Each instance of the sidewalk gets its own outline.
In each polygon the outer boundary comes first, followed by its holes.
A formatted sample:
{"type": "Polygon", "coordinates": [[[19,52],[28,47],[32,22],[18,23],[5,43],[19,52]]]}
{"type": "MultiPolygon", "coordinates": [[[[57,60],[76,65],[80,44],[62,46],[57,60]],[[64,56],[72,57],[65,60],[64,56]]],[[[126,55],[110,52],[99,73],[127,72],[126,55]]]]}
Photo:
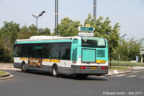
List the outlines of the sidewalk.
{"type": "Polygon", "coordinates": [[[0,70],[21,70],[19,69],[13,67],[13,63],[6,63],[4,64],[0,63],[0,70]]]}
{"type": "Polygon", "coordinates": [[[133,67],[129,67],[128,70],[113,70],[109,69],[109,73],[106,75],[110,76],[114,75],[127,74],[132,72],[133,71],[139,71],[144,70],[144,66],[131,66],[133,67]]]}
{"type": "Polygon", "coordinates": [[[113,70],[109,69],[109,73],[106,75],[109,76],[117,75],[130,73],[134,70],[131,69],[125,70],[113,70]]]}

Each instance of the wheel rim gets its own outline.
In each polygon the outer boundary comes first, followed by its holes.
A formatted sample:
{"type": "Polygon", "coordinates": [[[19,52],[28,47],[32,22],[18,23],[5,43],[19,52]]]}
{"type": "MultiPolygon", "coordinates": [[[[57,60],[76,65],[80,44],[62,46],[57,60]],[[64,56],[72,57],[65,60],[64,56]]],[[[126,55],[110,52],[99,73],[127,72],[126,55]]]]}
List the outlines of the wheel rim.
{"type": "Polygon", "coordinates": [[[21,71],[26,71],[25,64],[23,64],[21,68],[23,70],[21,71]]]}
{"type": "Polygon", "coordinates": [[[57,70],[56,72],[57,68],[53,68],[53,76],[57,76],[57,70]]]}

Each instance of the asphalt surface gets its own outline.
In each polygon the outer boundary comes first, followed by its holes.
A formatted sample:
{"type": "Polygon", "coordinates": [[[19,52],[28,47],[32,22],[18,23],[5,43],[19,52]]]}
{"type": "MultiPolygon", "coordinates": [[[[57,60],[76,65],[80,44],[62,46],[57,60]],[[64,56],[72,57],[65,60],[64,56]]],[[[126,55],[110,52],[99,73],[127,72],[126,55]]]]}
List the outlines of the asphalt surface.
{"type": "Polygon", "coordinates": [[[101,77],[91,76],[86,79],[82,80],[68,77],[63,76],[59,77],[54,77],[49,74],[43,73],[32,72],[30,73],[26,73],[19,71],[9,71],[10,73],[14,75],[14,77],[13,79],[5,80],[0,81],[0,96],[144,96],[144,71],[138,72],[140,71],[134,71],[133,73],[125,75],[111,76],[103,76],[101,77]]]}

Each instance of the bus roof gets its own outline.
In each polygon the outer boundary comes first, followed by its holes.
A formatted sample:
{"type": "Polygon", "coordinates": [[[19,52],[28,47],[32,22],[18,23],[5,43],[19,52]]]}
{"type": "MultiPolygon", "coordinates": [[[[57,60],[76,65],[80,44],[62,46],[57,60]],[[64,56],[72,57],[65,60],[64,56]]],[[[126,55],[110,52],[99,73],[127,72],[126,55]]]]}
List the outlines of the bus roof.
{"type": "MultiPolygon", "coordinates": [[[[83,38],[79,36],[67,37],[53,36],[33,36],[31,37],[29,38],[31,39],[17,39],[15,43],[18,44],[23,44],[36,43],[41,43],[54,42],[72,42],[73,39],[79,39],[83,38]]],[[[93,37],[96,38],[101,38],[99,37],[93,37]]],[[[88,36],[87,38],[89,38],[88,36]]]]}
{"type": "Polygon", "coordinates": [[[53,36],[34,36],[30,37],[30,39],[17,39],[16,42],[25,41],[33,41],[46,40],[60,40],[73,39],[78,39],[82,38],[77,36],[71,37],[67,37],[53,36]]]}

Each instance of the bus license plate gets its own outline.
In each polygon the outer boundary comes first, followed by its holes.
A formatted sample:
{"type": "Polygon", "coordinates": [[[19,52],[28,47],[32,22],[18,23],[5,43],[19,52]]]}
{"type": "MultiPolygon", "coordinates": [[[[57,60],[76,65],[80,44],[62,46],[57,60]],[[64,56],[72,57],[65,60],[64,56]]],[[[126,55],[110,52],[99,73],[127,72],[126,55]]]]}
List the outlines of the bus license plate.
{"type": "Polygon", "coordinates": [[[91,69],[96,69],[96,67],[88,67],[91,69]]]}

